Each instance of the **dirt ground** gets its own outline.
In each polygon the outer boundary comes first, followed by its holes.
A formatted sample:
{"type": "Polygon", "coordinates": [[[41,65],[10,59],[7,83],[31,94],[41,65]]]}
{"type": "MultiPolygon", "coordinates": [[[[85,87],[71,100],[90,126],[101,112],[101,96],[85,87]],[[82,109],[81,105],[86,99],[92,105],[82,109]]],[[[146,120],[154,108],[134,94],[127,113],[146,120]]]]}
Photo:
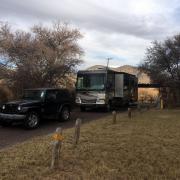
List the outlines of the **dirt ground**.
{"type": "Polygon", "coordinates": [[[25,141],[34,137],[48,134],[54,132],[57,127],[69,128],[73,126],[75,122],[76,118],[80,118],[84,121],[82,122],[85,123],[95,120],[96,120],[105,116],[109,114],[110,113],[106,113],[100,110],[99,111],[79,112],[81,111],[77,108],[78,109],[74,109],[71,116],[71,120],[67,122],[58,122],[55,120],[45,120],[41,122],[40,128],[33,130],[27,130],[22,127],[23,126],[17,125],[16,125],[8,127],[1,127],[0,125],[0,149],[11,146],[18,143],[25,141]]]}

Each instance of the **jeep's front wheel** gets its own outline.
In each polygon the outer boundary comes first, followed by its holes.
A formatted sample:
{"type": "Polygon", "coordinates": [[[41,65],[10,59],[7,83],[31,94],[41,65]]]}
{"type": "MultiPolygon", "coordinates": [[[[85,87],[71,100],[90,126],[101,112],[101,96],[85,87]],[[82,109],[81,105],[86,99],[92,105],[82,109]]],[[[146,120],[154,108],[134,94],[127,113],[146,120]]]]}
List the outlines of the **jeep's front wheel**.
{"type": "Polygon", "coordinates": [[[25,120],[24,124],[27,129],[34,129],[38,127],[39,125],[40,120],[39,115],[35,112],[30,112],[27,116],[25,120]]]}
{"type": "Polygon", "coordinates": [[[66,106],[62,108],[60,115],[61,120],[64,121],[68,121],[70,118],[70,109],[66,106]]]}

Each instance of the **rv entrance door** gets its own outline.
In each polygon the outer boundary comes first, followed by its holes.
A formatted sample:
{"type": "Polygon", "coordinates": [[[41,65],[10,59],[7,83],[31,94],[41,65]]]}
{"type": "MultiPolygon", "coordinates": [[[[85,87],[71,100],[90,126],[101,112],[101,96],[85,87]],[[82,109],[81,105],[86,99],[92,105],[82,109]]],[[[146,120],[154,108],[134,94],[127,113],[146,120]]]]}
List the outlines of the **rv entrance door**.
{"type": "Polygon", "coordinates": [[[124,79],[124,75],[122,74],[115,74],[115,97],[123,97],[123,91],[124,79]]]}

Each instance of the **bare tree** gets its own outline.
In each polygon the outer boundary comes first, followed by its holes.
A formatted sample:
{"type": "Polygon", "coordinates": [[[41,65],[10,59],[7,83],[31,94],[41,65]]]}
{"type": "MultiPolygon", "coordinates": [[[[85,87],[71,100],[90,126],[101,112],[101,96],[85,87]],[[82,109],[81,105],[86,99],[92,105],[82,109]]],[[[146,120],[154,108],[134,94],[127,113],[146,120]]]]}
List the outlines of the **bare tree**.
{"type": "Polygon", "coordinates": [[[45,27],[41,25],[34,25],[29,32],[21,31],[23,30],[15,31],[11,30],[11,27],[6,23],[1,23],[0,28],[0,78],[5,79],[9,84],[9,86],[13,87],[18,91],[25,88],[36,87],[57,86],[60,81],[67,76],[67,74],[74,72],[76,70],[76,66],[82,63],[82,59],[83,51],[78,44],[78,40],[83,37],[82,36],[79,30],[71,27],[69,25],[60,23],[53,23],[52,27],[45,27]]]}
{"type": "Polygon", "coordinates": [[[175,101],[179,100],[180,88],[180,34],[178,34],[171,38],[169,38],[163,42],[156,42],[158,41],[153,42],[152,46],[147,49],[146,56],[144,61],[140,66],[140,68],[147,72],[150,76],[153,82],[158,83],[159,83],[170,88],[172,92],[174,97],[174,101],[175,101]]]}

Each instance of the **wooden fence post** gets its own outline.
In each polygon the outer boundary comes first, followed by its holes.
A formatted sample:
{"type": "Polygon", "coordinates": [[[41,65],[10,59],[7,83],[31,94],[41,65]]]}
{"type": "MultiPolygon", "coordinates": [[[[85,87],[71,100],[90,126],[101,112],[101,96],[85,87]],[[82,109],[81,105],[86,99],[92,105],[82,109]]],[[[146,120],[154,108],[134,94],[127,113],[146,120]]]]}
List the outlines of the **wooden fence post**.
{"type": "Polygon", "coordinates": [[[51,166],[51,169],[53,169],[59,166],[60,152],[62,145],[63,138],[62,133],[62,128],[59,127],[59,129],[58,127],[53,135],[53,141],[54,139],[53,143],[52,156],[51,166]]]}
{"type": "Polygon", "coordinates": [[[113,118],[113,124],[116,124],[116,115],[117,115],[116,111],[114,111],[112,112],[113,118]]]}
{"type": "Polygon", "coordinates": [[[128,118],[130,118],[131,120],[132,116],[132,109],[130,108],[128,108],[128,118]]]}
{"type": "Polygon", "coordinates": [[[164,103],[162,97],[160,100],[160,109],[164,109],[164,103]]]}
{"type": "Polygon", "coordinates": [[[142,112],[142,108],[140,103],[138,103],[137,109],[140,114],[142,112]]]}
{"type": "Polygon", "coordinates": [[[80,125],[81,127],[82,120],[78,118],[75,123],[75,127],[74,140],[74,145],[77,145],[79,141],[80,133],[80,125]]]}

